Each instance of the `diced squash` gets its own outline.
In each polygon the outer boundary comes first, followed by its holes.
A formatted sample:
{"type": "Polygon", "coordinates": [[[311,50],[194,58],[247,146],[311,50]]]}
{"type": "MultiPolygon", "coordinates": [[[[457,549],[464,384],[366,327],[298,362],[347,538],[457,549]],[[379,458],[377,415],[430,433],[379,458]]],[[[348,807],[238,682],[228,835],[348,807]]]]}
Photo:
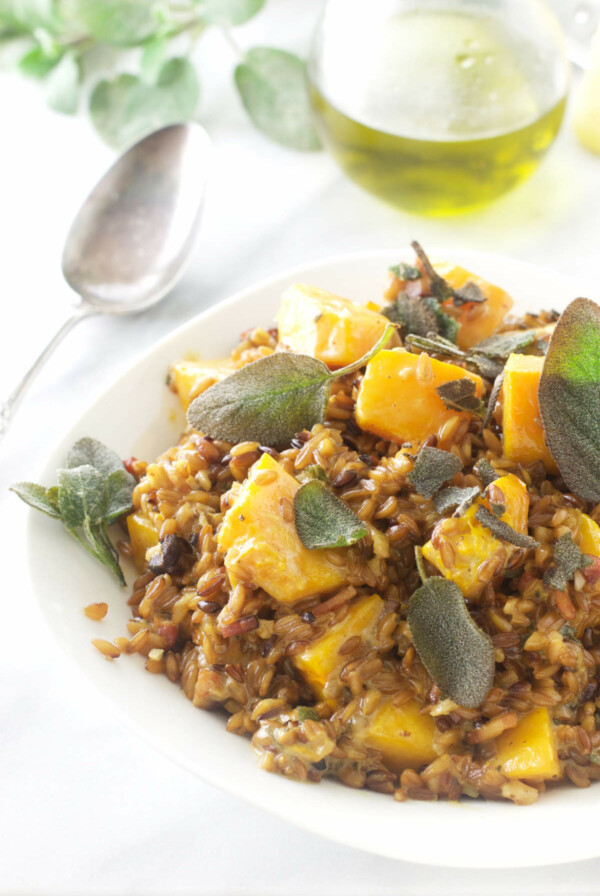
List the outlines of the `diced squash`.
{"type": "Polygon", "coordinates": [[[337,675],[348,659],[338,653],[340,647],[351,637],[360,636],[364,644],[369,645],[373,644],[378,620],[384,605],[383,600],[376,594],[358,599],[350,605],[348,613],[343,620],[310,644],[305,651],[293,657],[292,662],[301,672],[307,683],[318,699],[323,699],[324,695],[323,689],[328,679],[333,675],[337,675]]]}
{"type": "Polygon", "coordinates": [[[173,384],[182,404],[184,411],[186,411],[191,401],[208,388],[234,371],[234,365],[228,358],[214,361],[194,361],[180,360],[173,364],[171,370],[173,384]]]}
{"type": "Polygon", "coordinates": [[[278,316],[279,343],[285,348],[294,352],[309,355],[321,360],[332,368],[339,368],[354,362],[370,351],[383,334],[390,321],[386,317],[366,307],[321,289],[301,284],[294,284],[283,293],[278,316]]]}
{"type": "Polygon", "coordinates": [[[581,539],[579,545],[581,551],[594,557],[600,557],[600,526],[585,513],[579,513],[579,531],[581,539]]]}
{"type": "Polygon", "coordinates": [[[557,779],[561,777],[561,771],[553,723],[547,707],[541,707],[526,714],[515,728],[505,731],[497,740],[497,753],[492,762],[494,767],[510,778],[541,780],[557,779]]]}
{"type": "Polygon", "coordinates": [[[546,444],[540,413],[538,398],[538,388],[544,361],[543,357],[518,354],[511,354],[506,362],[503,383],[503,436],[505,457],[526,466],[540,460],[549,472],[556,473],[557,468],[546,444]]]}
{"type": "Polygon", "coordinates": [[[490,336],[496,329],[513,306],[513,300],[504,290],[457,265],[444,262],[434,264],[435,269],[456,291],[471,282],[478,286],[487,300],[482,303],[469,303],[457,308],[450,302],[446,303],[459,323],[457,342],[461,349],[469,348],[490,336]]]}
{"type": "Polygon", "coordinates": [[[436,729],[434,721],[430,715],[422,714],[416,701],[411,701],[397,708],[390,702],[385,701],[367,719],[358,721],[353,731],[357,740],[370,748],[379,750],[382,754],[384,762],[392,771],[399,773],[406,768],[417,768],[430,762],[436,758],[433,742],[436,729]]]}
{"type": "MultiPolygon", "coordinates": [[[[430,358],[432,374],[430,381],[423,382],[418,375],[420,356],[401,349],[381,350],[367,365],[356,403],[356,419],[361,427],[382,437],[399,443],[410,442],[415,448],[433,434],[437,434],[443,424],[457,412],[446,407],[436,390],[441,384],[467,377],[475,383],[477,396],[482,394],[482,381],[480,377],[455,365],[430,358]]],[[[470,419],[470,414],[461,412],[460,416],[470,419]]],[[[445,448],[442,440],[440,447],[445,448]]]]}
{"type": "MultiPolygon", "coordinates": [[[[518,548],[498,539],[476,519],[477,508],[484,504],[489,510],[489,499],[481,497],[459,519],[451,518],[440,520],[433,530],[432,539],[423,546],[423,554],[444,576],[457,584],[467,599],[477,598],[492,579],[506,569],[518,548]],[[450,556],[452,562],[446,563],[450,556]]],[[[493,485],[495,494],[494,500],[505,505],[506,509],[500,518],[521,534],[526,534],[529,506],[529,498],[525,485],[512,473],[495,480],[493,485]]]]}
{"type": "Polygon", "coordinates": [[[154,525],[148,518],[141,514],[137,513],[132,513],[126,518],[127,526],[133,553],[133,558],[136,566],[140,571],[144,568],[147,550],[157,545],[159,541],[159,535],[154,525]]]}
{"type": "Polygon", "coordinates": [[[284,468],[266,453],[254,465],[225,517],[218,534],[218,544],[226,551],[225,564],[230,576],[263,589],[280,602],[291,604],[314,594],[331,592],[345,583],[347,548],[333,551],[309,550],[302,545],[295,528],[292,504],[294,496],[300,485],[284,468]],[[340,565],[336,565],[328,558],[336,554],[340,565]]]}

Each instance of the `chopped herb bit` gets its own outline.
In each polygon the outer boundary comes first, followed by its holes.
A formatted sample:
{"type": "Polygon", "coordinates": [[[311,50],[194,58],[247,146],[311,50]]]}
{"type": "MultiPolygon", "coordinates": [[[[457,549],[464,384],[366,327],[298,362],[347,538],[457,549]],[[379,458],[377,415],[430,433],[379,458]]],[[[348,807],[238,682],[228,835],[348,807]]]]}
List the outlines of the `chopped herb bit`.
{"type": "Polygon", "coordinates": [[[314,707],[306,706],[297,706],[298,717],[298,721],[301,723],[308,720],[320,721],[320,717],[318,713],[314,707]]]}
{"type": "Polygon", "coordinates": [[[58,471],[59,485],[48,489],[33,483],[17,483],[11,488],[19,497],[31,506],[62,522],[67,531],[85,548],[116,575],[122,585],[126,583],[119,563],[118,552],[110,540],[107,529],[117,518],[131,509],[133,490],[136,484],[136,478],[127,471],[118,455],[95,439],[83,438],[74,444],[68,454],[65,468],[58,471]]]}
{"type": "Polygon", "coordinates": [[[471,708],[477,707],[482,703],[493,684],[495,668],[493,646],[489,637],[477,626],[467,609],[463,595],[456,584],[442,577],[431,577],[410,598],[408,620],[415,648],[427,670],[444,695],[460,705],[471,708]]]}
{"type": "Polygon", "coordinates": [[[547,586],[561,591],[565,589],[568,581],[573,579],[576,571],[593,563],[592,558],[582,553],[580,549],[575,543],[570,533],[566,533],[555,541],[553,552],[553,561],[544,574],[544,582],[547,586]]]}
{"type": "Polygon", "coordinates": [[[311,480],[318,480],[328,484],[330,480],[325,471],[321,466],[314,464],[305,468],[298,477],[303,482],[307,482],[311,480]]]}
{"type": "Polygon", "coordinates": [[[490,501],[490,508],[494,516],[498,518],[502,517],[506,511],[506,506],[504,503],[494,502],[490,501]]]}
{"type": "Polygon", "coordinates": [[[402,262],[397,265],[392,266],[389,268],[390,272],[396,276],[400,280],[413,281],[421,278],[422,274],[418,267],[402,262]]]}
{"type": "Polygon", "coordinates": [[[357,515],[322,482],[318,480],[312,480],[301,486],[294,497],[295,524],[297,533],[303,545],[308,549],[316,549],[333,548],[350,546],[367,535],[367,528],[357,515]]]}
{"type": "Polygon", "coordinates": [[[467,364],[470,368],[474,368],[479,374],[489,380],[493,381],[503,372],[504,368],[503,363],[500,361],[481,354],[474,353],[468,355],[467,364]]]}
{"type": "Polygon", "coordinates": [[[521,548],[533,548],[539,546],[539,542],[530,536],[525,534],[518,533],[514,528],[504,521],[496,517],[492,512],[482,505],[478,509],[476,513],[476,519],[497,538],[521,548]]]}
{"type": "Polygon", "coordinates": [[[464,286],[454,291],[454,304],[458,306],[469,303],[482,303],[486,301],[486,298],[482,292],[480,287],[473,281],[467,281],[464,286]]]}
{"type": "Polygon", "coordinates": [[[401,291],[395,301],[382,309],[382,314],[394,323],[402,325],[404,334],[413,334],[425,336],[430,332],[438,330],[435,313],[429,309],[423,300],[419,297],[412,297],[401,291]]]}
{"type": "Polygon", "coordinates": [[[537,339],[536,330],[520,330],[522,331],[507,332],[494,335],[487,338],[473,347],[473,352],[493,358],[498,358],[506,360],[511,353],[518,353],[522,349],[532,344],[537,339]]]}
{"type": "Polygon", "coordinates": [[[492,465],[486,458],[480,458],[473,467],[474,471],[480,478],[485,488],[489,485],[498,478],[499,478],[492,465]]]}
{"type": "Polygon", "coordinates": [[[600,307],[589,299],[577,298],[565,310],[558,321],[551,337],[540,380],[538,393],[540,409],[546,442],[564,480],[570,490],[584,499],[596,502],[600,501],[600,307]]]}
{"type": "Polygon", "coordinates": [[[387,344],[395,329],[391,324],[374,347],[363,357],[354,363],[333,372],[321,361],[305,355],[282,352],[267,356],[245,366],[209,388],[192,401],[187,413],[187,420],[193,428],[209,436],[231,442],[250,440],[273,448],[289,443],[296,433],[323,421],[332,381],[360,369],[387,344]]]}
{"type": "Polygon", "coordinates": [[[426,498],[432,497],[444,483],[453,478],[463,468],[460,460],[451,452],[429,447],[423,447],[419,452],[415,461],[414,467],[407,477],[417,492],[426,498]]]}
{"type": "Polygon", "coordinates": [[[560,632],[565,639],[572,641],[576,643],[581,644],[581,642],[575,629],[567,623],[566,623],[561,627],[560,632]]]}
{"type": "Polygon", "coordinates": [[[442,514],[451,509],[456,508],[453,516],[461,516],[481,493],[480,487],[476,486],[470,487],[447,487],[437,492],[434,497],[434,502],[437,512],[442,514]]]}
{"type": "Polygon", "coordinates": [[[485,411],[485,407],[482,401],[476,394],[476,385],[474,381],[467,377],[456,380],[453,380],[443,384],[436,389],[438,394],[448,409],[467,412],[483,418],[485,411]]]}
{"type": "Polygon", "coordinates": [[[491,392],[489,396],[486,411],[482,423],[482,429],[486,429],[488,427],[494,413],[495,407],[498,400],[503,383],[504,377],[504,371],[503,369],[495,379],[491,392]]]}

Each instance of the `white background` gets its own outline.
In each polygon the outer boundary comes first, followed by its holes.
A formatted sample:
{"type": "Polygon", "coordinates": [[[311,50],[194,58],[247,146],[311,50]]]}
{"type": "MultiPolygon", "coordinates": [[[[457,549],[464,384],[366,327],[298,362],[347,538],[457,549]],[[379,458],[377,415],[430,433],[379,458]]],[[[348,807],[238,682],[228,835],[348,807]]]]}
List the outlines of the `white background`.
{"type": "MultiPolygon", "coordinates": [[[[35,477],[50,446],[110,382],[159,337],[231,293],[281,269],[330,254],[369,248],[404,246],[416,237],[426,246],[468,247],[501,253],[554,268],[589,286],[593,299],[599,261],[600,211],[600,161],[577,146],[567,123],[549,157],[530,181],[482,213],[440,220],[419,219],[390,208],[346,181],[326,154],[302,155],[271,144],[251,127],[231,86],[234,53],[218,33],[206,35],[198,51],[204,89],[200,115],[216,146],[216,155],[200,240],[190,268],[171,296],[157,307],[132,318],[91,319],[80,324],[46,367],[0,448],[0,538],[3,573],[0,601],[0,894],[218,894],[224,896],[402,894],[600,893],[600,860],[547,869],[477,872],[425,868],[378,858],[320,840],[218,792],[167,761],[115,721],[109,705],[76,676],[45,631],[23,571],[22,542],[26,510],[5,489],[12,481],[35,477]]],[[[8,75],[0,75],[0,241],[0,384],[5,395],[68,313],[73,299],[60,277],[62,241],[78,205],[112,158],[83,118],[67,119],[47,111],[36,87],[8,75]]],[[[320,3],[316,0],[272,0],[267,10],[236,34],[241,45],[272,44],[304,52],[320,3]]]]}

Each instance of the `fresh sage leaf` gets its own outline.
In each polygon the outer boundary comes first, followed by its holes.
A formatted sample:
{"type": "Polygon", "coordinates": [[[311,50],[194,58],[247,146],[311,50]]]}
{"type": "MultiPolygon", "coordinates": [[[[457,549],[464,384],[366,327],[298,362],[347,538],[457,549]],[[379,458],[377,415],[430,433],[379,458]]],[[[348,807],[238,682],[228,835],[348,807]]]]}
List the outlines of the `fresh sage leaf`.
{"type": "Polygon", "coordinates": [[[67,51],[53,68],[46,80],[46,99],[49,106],[53,109],[63,114],[72,115],[77,112],[79,97],[80,67],[76,55],[73,51],[67,51]]]}
{"type": "Polygon", "coordinates": [[[196,0],[199,14],[206,23],[225,27],[239,25],[247,21],[258,13],[265,4],[265,0],[196,0]]]}
{"type": "Polygon", "coordinates": [[[26,76],[40,79],[46,77],[49,73],[57,64],[60,60],[62,55],[63,50],[57,47],[49,52],[39,44],[26,52],[19,61],[18,66],[19,70],[26,76]]]}
{"type": "MultiPolygon", "coordinates": [[[[67,455],[65,463],[65,467],[69,469],[85,465],[89,465],[98,471],[102,476],[107,477],[112,473],[118,470],[125,470],[122,460],[117,453],[99,441],[90,437],[83,437],[72,446],[67,455]]],[[[135,478],[129,474],[132,489],[135,484],[135,478]]]]}
{"type": "Polygon", "coordinates": [[[565,310],[559,319],[551,337],[540,380],[538,396],[545,437],[550,451],[568,488],[585,500],[600,502],[600,307],[589,299],[577,298],[565,310]]]}
{"type": "Polygon", "coordinates": [[[199,86],[196,71],[189,60],[180,57],[168,60],[160,71],[155,84],[149,84],[142,79],[130,74],[122,74],[111,80],[102,80],[95,87],[90,98],[90,113],[95,127],[106,142],[117,148],[129,145],[154,130],[167,125],[189,120],[194,117],[199,97],[199,86]]]}
{"type": "Polygon", "coordinates": [[[367,528],[357,515],[322,482],[318,480],[313,480],[301,486],[294,497],[295,527],[301,542],[308,549],[319,549],[345,547],[355,543],[367,535],[367,528]]]}
{"type": "Polygon", "coordinates": [[[61,517],[58,501],[58,490],[56,487],[46,488],[33,482],[21,482],[11,485],[10,490],[14,492],[27,504],[53,518],[60,519],[61,517]]]}
{"type": "Polygon", "coordinates": [[[255,125],[272,139],[294,149],[312,151],[320,149],[320,143],[313,124],[307,87],[305,64],[300,58],[288,52],[266,47],[250,49],[243,62],[235,69],[235,82],[247,112],[255,125]]]}
{"type": "Polygon", "coordinates": [[[76,530],[83,527],[84,523],[89,520],[94,525],[102,521],[107,510],[107,498],[102,475],[96,469],[89,465],[84,465],[70,469],[66,468],[58,471],[58,498],[61,517],[64,525],[69,529],[76,530]]]}
{"type": "Polygon", "coordinates": [[[457,456],[450,452],[430,447],[422,447],[416,458],[413,469],[407,477],[417,492],[425,498],[431,498],[445,482],[451,479],[462,469],[462,465],[457,456]]]}
{"type": "Polygon", "coordinates": [[[389,271],[396,276],[399,280],[408,281],[413,281],[422,278],[422,273],[417,267],[403,262],[393,266],[390,266],[389,271]]]}
{"type": "Polygon", "coordinates": [[[476,395],[476,383],[471,379],[467,377],[447,382],[438,387],[436,391],[448,409],[463,412],[467,412],[483,418],[485,413],[485,406],[480,398],[476,395]]]}
{"type": "Polygon", "coordinates": [[[188,423],[195,429],[215,438],[237,443],[249,439],[271,447],[282,446],[289,442],[297,432],[323,422],[332,381],[360,369],[387,344],[396,329],[390,325],[371,351],[356,362],[332,373],[322,361],[309,356],[283,352],[272,354],[246,365],[200,394],[190,405],[187,414],[188,423]]]}
{"type": "Polygon", "coordinates": [[[166,62],[169,48],[169,41],[168,37],[162,34],[157,34],[146,40],[142,46],[142,52],[140,62],[140,69],[143,79],[150,84],[155,84],[159,77],[161,71],[166,62]]]}
{"type": "Polygon", "coordinates": [[[79,25],[82,31],[101,43],[122,47],[134,46],[146,40],[157,28],[158,21],[154,13],[155,4],[146,0],[85,0],[68,0],[68,10],[70,18],[79,25]]]}
{"type": "Polygon", "coordinates": [[[306,706],[298,706],[297,709],[298,717],[298,721],[301,723],[308,720],[320,721],[320,717],[317,711],[314,707],[306,706]]]}
{"type": "Polygon", "coordinates": [[[549,587],[562,591],[567,587],[567,583],[573,579],[576,571],[587,566],[592,562],[591,558],[585,555],[575,543],[570,533],[566,533],[558,538],[553,547],[553,561],[544,574],[544,583],[549,587]]]}
{"type": "Polygon", "coordinates": [[[485,488],[498,478],[499,478],[492,465],[486,458],[480,458],[473,467],[474,472],[479,476],[485,488]]]}
{"type": "Polygon", "coordinates": [[[445,695],[461,706],[472,708],[480,706],[493,685],[495,669],[494,650],[491,640],[475,623],[468,611],[462,593],[456,584],[444,578],[432,576],[409,598],[408,621],[415,649],[433,680],[445,695]]]}
{"type": "Polygon", "coordinates": [[[442,514],[451,509],[455,508],[453,516],[461,516],[481,494],[481,490],[478,486],[464,487],[454,487],[450,486],[440,490],[435,494],[433,499],[437,512],[442,514]]]}
{"type": "Polygon", "coordinates": [[[135,478],[123,468],[114,471],[106,478],[106,491],[107,495],[106,508],[104,519],[107,524],[111,524],[122,515],[130,510],[132,505],[132,491],[136,484],[135,478]]]}
{"type": "Polygon", "coordinates": [[[19,30],[32,31],[41,28],[53,31],[59,27],[58,5],[57,0],[0,0],[0,31],[4,26],[19,30]]]}
{"type": "Polygon", "coordinates": [[[539,546],[539,542],[532,537],[528,535],[517,532],[513,527],[501,519],[496,517],[492,511],[488,510],[485,506],[481,505],[476,512],[476,519],[497,538],[507,542],[519,548],[534,548],[539,546]]]}

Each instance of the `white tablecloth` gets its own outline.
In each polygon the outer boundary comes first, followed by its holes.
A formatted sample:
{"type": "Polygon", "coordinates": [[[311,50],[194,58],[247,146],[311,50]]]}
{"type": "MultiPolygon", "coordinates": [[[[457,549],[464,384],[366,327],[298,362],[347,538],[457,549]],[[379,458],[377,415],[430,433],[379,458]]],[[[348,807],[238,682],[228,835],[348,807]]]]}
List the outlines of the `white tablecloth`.
{"type": "MultiPolygon", "coordinates": [[[[326,154],[300,155],[271,144],[251,127],[231,86],[232,51],[217,33],[201,47],[204,94],[201,115],[217,149],[201,237],[192,264],[173,294],[159,306],[130,319],[92,319],[79,325],[45,368],[0,450],[2,591],[0,676],[0,893],[67,894],[270,894],[435,894],[597,894],[600,890],[600,860],[548,869],[485,872],[449,871],[381,859],[313,837],[219,792],[173,765],[115,721],[110,706],[76,675],[46,633],[33,597],[24,585],[22,545],[26,510],[5,488],[13,480],[35,478],[50,445],[78,417],[92,399],[163,334],[234,291],[286,267],[331,254],[369,248],[405,245],[416,237],[426,246],[470,247],[502,253],[552,267],[586,283],[597,279],[600,214],[600,160],[577,147],[568,125],[538,173],[524,186],[483,212],[442,220],[420,219],[389,208],[345,180],[326,154]]],[[[1,320],[0,381],[5,394],[68,312],[71,297],[61,278],[59,261],[64,235],[80,201],[112,158],[83,119],[66,119],[47,111],[36,87],[4,74],[0,79],[2,150],[0,169],[1,320]]],[[[302,50],[320,4],[317,0],[274,0],[265,13],[238,34],[242,44],[272,43],[302,50]]]]}

